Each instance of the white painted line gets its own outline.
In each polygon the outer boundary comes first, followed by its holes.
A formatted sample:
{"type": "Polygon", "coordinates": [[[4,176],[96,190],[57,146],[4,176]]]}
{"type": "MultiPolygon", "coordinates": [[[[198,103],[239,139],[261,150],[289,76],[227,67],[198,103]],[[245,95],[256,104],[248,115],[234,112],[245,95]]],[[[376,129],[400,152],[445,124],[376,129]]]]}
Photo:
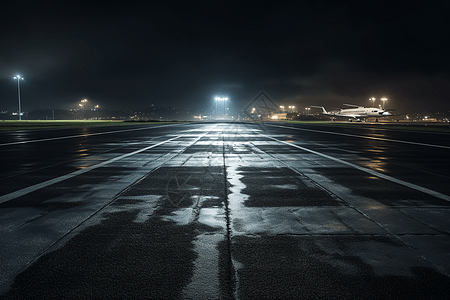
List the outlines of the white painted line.
{"type": "Polygon", "coordinates": [[[107,165],[122,159],[156,147],[168,142],[172,141],[181,137],[180,135],[150,146],[120,156],[101,163],[84,168],[66,175],[61,176],[38,184],[33,185],[11,193],[1,196],[0,197],[0,204],[22,196],[60,182],[90,171],[107,165]]]}
{"type": "Polygon", "coordinates": [[[83,137],[99,135],[118,133],[133,131],[141,130],[145,130],[164,127],[170,126],[174,126],[176,124],[166,124],[168,125],[154,126],[153,126],[138,128],[123,130],[104,132],[87,134],[68,136],[59,137],[34,140],[15,142],[0,144],[0,146],[4,146],[22,144],[38,142],[50,141],[57,140],[83,137]]]}
{"type": "Polygon", "coordinates": [[[295,144],[283,141],[277,139],[267,135],[260,134],[265,137],[290,146],[315,154],[320,156],[351,167],[367,173],[380,178],[393,182],[407,187],[427,194],[446,201],[450,202],[450,196],[443,194],[433,190],[410,183],[404,181],[369,169],[334,157],[312,150],[299,146],[295,144]]]}
{"type": "Polygon", "coordinates": [[[314,132],[331,134],[338,135],[354,137],[361,138],[376,140],[380,140],[384,141],[401,143],[417,145],[421,146],[434,147],[439,148],[450,149],[450,147],[448,146],[437,145],[421,143],[405,141],[381,138],[366,136],[355,135],[351,134],[332,132],[317,130],[301,128],[285,126],[269,124],[265,124],[270,126],[284,128],[296,130],[300,130],[314,132]]]}

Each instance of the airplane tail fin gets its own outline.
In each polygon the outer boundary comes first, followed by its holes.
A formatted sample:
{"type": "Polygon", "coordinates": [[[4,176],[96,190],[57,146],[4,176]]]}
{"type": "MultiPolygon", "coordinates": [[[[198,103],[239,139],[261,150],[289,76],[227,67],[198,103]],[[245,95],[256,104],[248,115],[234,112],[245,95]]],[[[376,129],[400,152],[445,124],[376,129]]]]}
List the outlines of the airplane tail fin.
{"type": "Polygon", "coordinates": [[[323,113],[326,114],[327,113],[326,109],[322,106],[310,106],[316,108],[321,108],[323,113]]]}

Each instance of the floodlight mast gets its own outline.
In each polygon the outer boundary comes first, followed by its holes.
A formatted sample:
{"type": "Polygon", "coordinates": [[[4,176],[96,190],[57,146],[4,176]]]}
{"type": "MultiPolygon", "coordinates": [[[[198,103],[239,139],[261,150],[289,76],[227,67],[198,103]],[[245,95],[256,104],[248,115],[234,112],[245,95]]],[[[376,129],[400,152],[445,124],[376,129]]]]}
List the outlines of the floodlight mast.
{"type": "Polygon", "coordinates": [[[18,75],[13,79],[17,79],[18,87],[18,104],[19,116],[19,120],[21,120],[21,111],[20,94],[20,80],[24,80],[22,79],[24,78],[19,75],[18,75]]]}
{"type": "Polygon", "coordinates": [[[218,113],[217,110],[217,102],[219,101],[223,102],[223,107],[224,117],[226,113],[225,108],[225,101],[229,100],[228,99],[228,97],[215,97],[216,103],[216,117],[218,113]]]}
{"type": "Polygon", "coordinates": [[[83,118],[87,117],[85,116],[86,114],[86,104],[88,101],[87,99],[83,99],[82,101],[81,99],[81,103],[80,105],[83,109],[83,118]]]}

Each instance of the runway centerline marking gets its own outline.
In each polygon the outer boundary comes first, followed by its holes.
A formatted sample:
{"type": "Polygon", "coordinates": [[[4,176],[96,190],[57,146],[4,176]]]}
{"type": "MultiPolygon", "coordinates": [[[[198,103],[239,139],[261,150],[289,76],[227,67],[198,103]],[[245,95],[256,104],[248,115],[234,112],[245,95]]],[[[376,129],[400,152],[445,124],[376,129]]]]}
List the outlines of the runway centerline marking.
{"type": "Polygon", "coordinates": [[[177,136],[158,143],[135,151],[130,153],[125,154],[101,163],[87,167],[65,175],[40,183],[27,187],[5,195],[0,196],[0,204],[22,196],[30,193],[35,191],[49,186],[85,173],[98,168],[105,166],[114,162],[122,159],[142,152],[153,148],[182,137],[183,135],[177,136]]]}
{"type": "Polygon", "coordinates": [[[358,135],[348,134],[344,133],[332,132],[317,130],[301,128],[284,126],[279,125],[267,124],[265,124],[270,126],[284,128],[296,130],[300,130],[314,132],[332,134],[345,136],[363,138],[368,139],[379,140],[384,141],[401,143],[417,145],[430,147],[434,147],[446,149],[450,149],[450,147],[448,146],[437,145],[421,143],[406,141],[389,139],[374,137],[358,135]]]}
{"type": "Polygon", "coordinates": [[[133,131],[151,129],[165,127],[169,126],[173,126],[176,124],[167,124],[169,125],[153,126],[145,127],[129,129],[124,130],[112,131],[96,133],[82,134],[78,135],[66,136],[50,138],[35,140],[23,141],[0,144],[0,146],[4,146],[22,144],[38,142],[50,141],[57,140],[73,138],[85,137],[92,136],[108,134],[119,133],[133,131]]]}
{"type": "Polygon", "coordinates": [[[407,187],[427,194],[446,201],[450,202],[450,196],[441,193],[433,190],[410,183],[387,175],[380,173],[364,167],[330,156],[307,148],[302,147],[298,145],[292,143],[279,140],[273,137],[266,135],[262,134],[260,135],[286,145],[300,149],[320,156],[351,167],[367,173],[380,178],[393,182],[407,187]]]}

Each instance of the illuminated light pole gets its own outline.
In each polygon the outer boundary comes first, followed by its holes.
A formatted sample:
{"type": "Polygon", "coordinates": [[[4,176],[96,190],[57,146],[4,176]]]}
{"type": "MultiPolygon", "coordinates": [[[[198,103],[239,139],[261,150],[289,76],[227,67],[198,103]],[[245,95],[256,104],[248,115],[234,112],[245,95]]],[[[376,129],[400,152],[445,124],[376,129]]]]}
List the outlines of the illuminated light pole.
{"type": "Polygon", "coordinates": [[[83,109],[83,117],[85,117],[86,104],[88,100],[87,99],[83,99],[82,101],[81,99],[81,103],[80,105],[83,109]]]}
{"type": "Polygon", "coordinates": [[[373,97],[368,99],[371,101],[373,101],[373,105],[372,105],[374,108],[374,104],[376,99],[377,98],[373,97]]]}
{"type": "Polygon", "coordinates": [[[18,75],[13,79],[17,79],[18,87],[18,104],[19,116],[19,120],[21,120],[21,111],[20,94],[20,80],[24,80],[22,79],[24,78],[18,75]]]}
{"type": "Polygon", "coordinates": [[[308,107],[306,108],[307,114],[308,116],[309,114],[309,112],[310,108],[308,107]]]}
{"type": "Polygon", "coordinates": [[[284,106],[280,106],[280,110],[283,112],[285,112],[284,108],[286,108],[284,106]]]}
{"type": "Polygon", "coordinates": [[[219,101],[223,103],[223,114],[225,118],[225,102],[229,99],[226,97],[215,97],[216,103],[216,116],[217,114],[217,104],[219,101]]]}
{"type": "Polygon", "coordinates": [[[381,100],[383,104],[382,108],[383,106],[383,109],[385,109],[385,101],[389,100],[386,98],[381,98],[381,100]]]}
{"type": "MultiPolygon", "coordinates": [[[[95,105],[94,107],[94,111],[98,111],[99,109],[99,105],[95,105]]],[[[96,115],[96,119],[99,119],[99,112],[98,112],[94,115],[96,115]]]]}

